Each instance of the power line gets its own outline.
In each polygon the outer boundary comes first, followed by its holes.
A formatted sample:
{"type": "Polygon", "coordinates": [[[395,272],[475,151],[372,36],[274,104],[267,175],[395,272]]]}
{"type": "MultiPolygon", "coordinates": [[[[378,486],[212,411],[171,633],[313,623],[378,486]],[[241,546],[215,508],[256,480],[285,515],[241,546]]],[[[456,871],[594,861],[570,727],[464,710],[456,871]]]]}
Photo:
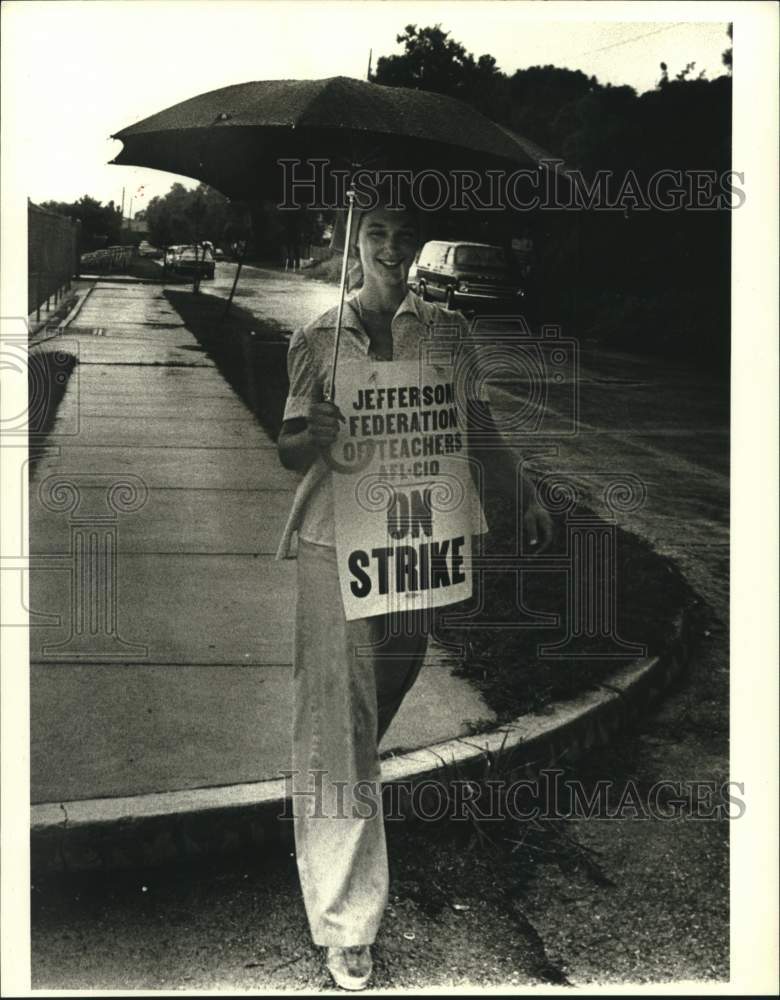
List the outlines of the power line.
{"type": "Polygon", "coordinates": [[[677,23],[675,24],[667,25],[639,35],[634,37],[617,41],[598,48],[581,53],[577,57],[593,54],[609,49],[626,44],[666,31],[687,26],[682,24],[677,23]]]}

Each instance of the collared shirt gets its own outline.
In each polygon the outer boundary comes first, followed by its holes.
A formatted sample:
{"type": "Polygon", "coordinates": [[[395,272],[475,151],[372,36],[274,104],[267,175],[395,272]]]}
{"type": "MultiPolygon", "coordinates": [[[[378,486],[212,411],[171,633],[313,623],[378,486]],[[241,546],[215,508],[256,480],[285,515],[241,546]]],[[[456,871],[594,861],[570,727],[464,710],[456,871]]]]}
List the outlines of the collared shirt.
{"type": "MultiPolygon", "coordinates": [[[[333,307],[313,322],[295,331],[291,338],[288,350],[289,389],[283,420],[308,417],[310,405],[323,399],[323,388],[328,384],[336,328],[338,307],[333,307]]],[[[299,538],[314,544],[335,546],[335,524],[332,490],[332,473],[322,458],[317,458],[299,484],[277,553],[277,558],[287,558],[293,554],[292,542],[296,531],[299,538]]],[[[470,324],[461,314],[424,301],[410,290],[392,317],[393,360],[419,360],[422,337],[438,337],[451,343],[467,338],[470,324]]],[[[371,351],[370,338],[364,327],[354,298],[345,301],[339,347],[339,359],[376,358],[371,351]]],[[[487,399],[483,389],[478,389],[474,398],[487,399]]],[[[487,530],[480,508],[480,532],[487,530]]]]}

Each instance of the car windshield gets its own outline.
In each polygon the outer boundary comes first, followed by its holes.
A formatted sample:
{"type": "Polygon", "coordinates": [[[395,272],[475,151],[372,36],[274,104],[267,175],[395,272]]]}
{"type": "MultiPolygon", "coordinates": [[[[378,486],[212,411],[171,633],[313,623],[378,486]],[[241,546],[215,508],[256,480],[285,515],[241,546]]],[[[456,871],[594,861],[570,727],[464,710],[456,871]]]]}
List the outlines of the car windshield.
{"type": "Polygon", "coordinates": [[[502,248],[491,246],[463,246],[456,248],[455,264],[460,267],[474,267],[503,268],[506,264],[506,257],[502,248]]]}

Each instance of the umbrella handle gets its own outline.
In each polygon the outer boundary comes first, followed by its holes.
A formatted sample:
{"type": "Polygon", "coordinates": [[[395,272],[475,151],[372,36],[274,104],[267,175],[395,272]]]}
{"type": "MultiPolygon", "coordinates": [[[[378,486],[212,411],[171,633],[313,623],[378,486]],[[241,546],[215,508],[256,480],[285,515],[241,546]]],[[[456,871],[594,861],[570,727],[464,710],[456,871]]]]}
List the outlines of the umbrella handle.
{"type": "Polygon", "coordinates": [[[336,370],[341,333],[343,310],[346,287],[346,280],[348,267],[355,192],[351,187],[347,192],[348,208],[344,249],[341,274],[339,301],[330,375],[328,386],[324,394],[325,401],[333,402],[335,395],[335,384],[336,370]]]}

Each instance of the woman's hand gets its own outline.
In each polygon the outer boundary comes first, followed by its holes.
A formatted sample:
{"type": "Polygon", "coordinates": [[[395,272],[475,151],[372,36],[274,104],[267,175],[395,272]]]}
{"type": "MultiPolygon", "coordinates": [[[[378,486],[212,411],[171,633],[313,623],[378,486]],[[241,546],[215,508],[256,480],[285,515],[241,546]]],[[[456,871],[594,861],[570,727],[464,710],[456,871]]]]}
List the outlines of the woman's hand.
{"type": "MultiPolygon", "coordinates": [[[[359,469],[338,465],[331,453],[331,447],[338,436],[339,424],[344,418],[336,404],[324,401],[311,404],[308,417],[290,419],[283,423],[278,440],[278,451],[283,465],[287,468],[304,474],[318,458],[322,458],[333,471],[359,471],[359,469]]],[[[373,449],[367,449],[368,454],[364,466],[370,461],[373,455],[373,449]]]]}
{"type": "Polygon", "coordinates": [[[535,554],[542,552],[550,545],[553,537],[553,523],[549,512],[536,501],[532,500],[527,506],[523,518],[528,543],[533,549],[535,554]]]}
{"type": "Polygon", "coordinates": [[[313,444],[322,449],[327,449],[333,444],[339,434],[339,422],[345,422],[345,418],[338,407],[333,402],[318,402],[311,405],[308,418],[308,432],[313,444]]]}

